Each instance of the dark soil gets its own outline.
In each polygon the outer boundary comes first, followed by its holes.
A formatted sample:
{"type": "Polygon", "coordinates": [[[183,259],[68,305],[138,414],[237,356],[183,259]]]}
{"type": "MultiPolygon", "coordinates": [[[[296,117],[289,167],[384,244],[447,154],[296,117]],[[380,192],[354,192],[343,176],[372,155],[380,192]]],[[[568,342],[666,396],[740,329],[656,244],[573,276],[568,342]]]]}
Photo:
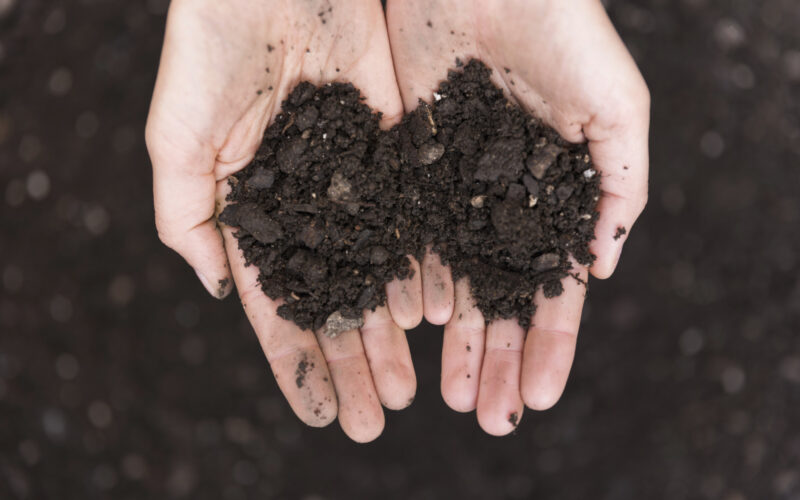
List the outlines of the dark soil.
{"type": "Polygon", "coordinates": [[[219,217],[223,223],[240,228],[235,234],[248,264],[259,266],[263,291],[273,299],[286,299],[278,314],[305,328],[323,328],[331,335],[359,326],[362,311],[385,303],[384,285],[394,278],[409,278],[409,254],[421,257],[427,244],[451,267],[455,278],[469,277],[475,301],[487,320],[516,317],[526,327],[535,310],[533,294],[541,286],[546,297],[558,296],[563,291],[561,281],[571,271],[570,254],[582,265],[594,261],[588,249],[595,223],[599,184],[585,144],[568,144],[553,130],[508,101],[490,81],[490,70],[476,60],[459,70],[450,71],[431,106],[423,102],[388,133],[378,129],[379,115],[371,112],[352,85],[337,83],[316,88],[307,82],[298,85],[283,104],[283,111],[269,128],[252,164],[231,178],[230,203],[219,217]]]}

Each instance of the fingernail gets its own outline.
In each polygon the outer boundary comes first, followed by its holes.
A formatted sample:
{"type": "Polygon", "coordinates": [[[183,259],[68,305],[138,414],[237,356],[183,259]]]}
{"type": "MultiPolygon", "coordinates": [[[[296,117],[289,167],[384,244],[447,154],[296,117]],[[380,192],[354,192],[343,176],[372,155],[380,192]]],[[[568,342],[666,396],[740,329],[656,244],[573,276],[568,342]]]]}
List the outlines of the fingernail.
{"type": "Polygon", "coordinates": [[[218,287],[214,287],[208,279],[199,271],[195,270],[198,278],[201,282],[210,295],[216,298],[220,298],[218,291],[218,287]]]}

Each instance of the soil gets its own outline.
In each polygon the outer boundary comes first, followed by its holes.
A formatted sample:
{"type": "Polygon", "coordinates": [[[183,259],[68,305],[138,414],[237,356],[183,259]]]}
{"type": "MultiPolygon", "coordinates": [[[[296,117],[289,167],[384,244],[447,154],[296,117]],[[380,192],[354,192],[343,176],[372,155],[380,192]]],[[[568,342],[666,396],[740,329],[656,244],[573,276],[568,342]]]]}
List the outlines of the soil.
{"type": "Polygon", "coordinates": [[[569,255],[585,266],[594,260],[588,249],[596,220],[599,183],[585,144],[568,144],[556,132],[508,101],[490,80],[491,72],[483,63],[475,60],[448,74],[431,105],[424,102],[386,133],[378,127],[380,117],[364,104],[357,89],[348,84],[334,83],[317,88],[302,82],[290,94],[275,122],[268,129],[253,162],[230,179],[229,204],[219,216],[223,223],[240,228],[235,233],[247,264],[258,266],[261,286],[269,297],[284,300],[277,313],[305,328],[324,329],[330,336],[360,326],[361,311],[385,304],[384,284],[395,278],[410,278],[408,254],[421,258],[427,245],[452,267],[454,278],[468,277],[475,300],[486,320],[516,317],[526,328],[535,310],[533,295],[540,286],[548,298],[562,293],[561,282],[572,268],[569,255]]]}

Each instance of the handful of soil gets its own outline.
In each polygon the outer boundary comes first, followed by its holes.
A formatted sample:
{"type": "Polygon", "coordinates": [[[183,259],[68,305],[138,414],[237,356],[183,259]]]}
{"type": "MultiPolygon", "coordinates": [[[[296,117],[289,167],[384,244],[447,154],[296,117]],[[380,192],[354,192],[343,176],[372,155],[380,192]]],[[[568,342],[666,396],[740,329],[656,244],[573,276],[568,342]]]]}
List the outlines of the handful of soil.
{"type": "Polygon", "coordinates": [[[230,178],[229,204],[218,217],[223,223],[240,228],[234,233],[247,264],[258,266],[260,286],[271,299],[285,299],[277,314],[305,328],[324,329],[330,336],[360,326],[363,311],[386,303],[384,285],[393,279],[410,277],[408,254],[421,258],[427,244],[452,268],[454,279],[469,277],[472,294],[486,320],[515,317],[526,328],[535,310],[533,295],[540,286],[548,298],[562,293],[561,280],[570,274],[570,254],[581,264],[590,265],[595,257],[587,250],[596,224],[599,183],[585,144],[568,144],[556,132],[508,101],[490,79],[491,70],[476,60],[449,73],[429,105],[423,102],[390,131],[379,130],[380,115],[371,111],[353,85],[333,82],[318,88],[303,82],[292,91],[275,121],[267,130],[253,162],[230,178]]]}

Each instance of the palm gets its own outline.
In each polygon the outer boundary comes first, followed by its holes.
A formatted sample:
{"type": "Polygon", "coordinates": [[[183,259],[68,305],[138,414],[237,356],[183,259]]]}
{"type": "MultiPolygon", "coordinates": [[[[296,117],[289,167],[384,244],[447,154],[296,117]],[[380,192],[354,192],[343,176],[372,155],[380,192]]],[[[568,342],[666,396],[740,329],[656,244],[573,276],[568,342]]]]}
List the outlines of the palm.
{"type": "MultiPolygon", "coordinates": [[[[587,140],[595,163],[602,174],[601,184],[604,194],[598,207],[601,213],[592,249],[598,258],[590,271],[601,279],[613,273],[624,239],[614,239],[617,227],[629,229],[646,201],[648,104],[647,88],[597,0],[574,3],[535,1],[465,3],[457,0],[389,2],[387,17],[399,87],[407,110],[413,109],[419,99],[429,100],[455,59],[479,58],[493,70],[493,80],[513,99],[575,143],[587,140]]],[[[425,315],[432,323],[446,324],[443,350],[442,393],[449,406],[461,411],[478,410],[478,418],[485,431],[500,435],[511,431],[525,404],[539,410],[553,405],[561,394],[571,365],[585,291],[574,279],[564,281],[565,294],[550,301],[537,294],[538,311],[527,334],[513,321],[495,321],[485,329],[482,316],[471,307],[468,283],[451,284],[449,271],[430,253],[421,264],[425,315]],[[450,285],[444,288],[425,285],[443,281],[450,285]]],[[[587,269],[578,269],[585,281],[587,269]]]]}
{"type": "Polygon", "coordinates": [[[171,7],[159,74],[148,120],[147,141],[153,162],[157,225],[162,239],[186,258],[212,293],[221,297],[230,290],[228,277],[232,274],[244,306],[283,393],[298,416],[309,425],[328,425],[337,415],[345,432],[358,442],[373,439],[383,428],[382,404],[399,410],[412,400],[416,383],[405,335],[385,306],[366,314],[363,329],[343,333],[334,340],[302,330],[276,315],[277,304],[264,295],[257,282],[257,269],[246,268],[230,228],[216,228],[214,215],[224,201],[228,175],[248,165],[259,145],[265,129],[279,111],[281,102],[298,82],[350,81],[359,88],[373,108],[384,113],[384,126],[401,117],[402,104],[396,85],[381,6],[369,0],[249,1],[176,0],[171,7]]]}

